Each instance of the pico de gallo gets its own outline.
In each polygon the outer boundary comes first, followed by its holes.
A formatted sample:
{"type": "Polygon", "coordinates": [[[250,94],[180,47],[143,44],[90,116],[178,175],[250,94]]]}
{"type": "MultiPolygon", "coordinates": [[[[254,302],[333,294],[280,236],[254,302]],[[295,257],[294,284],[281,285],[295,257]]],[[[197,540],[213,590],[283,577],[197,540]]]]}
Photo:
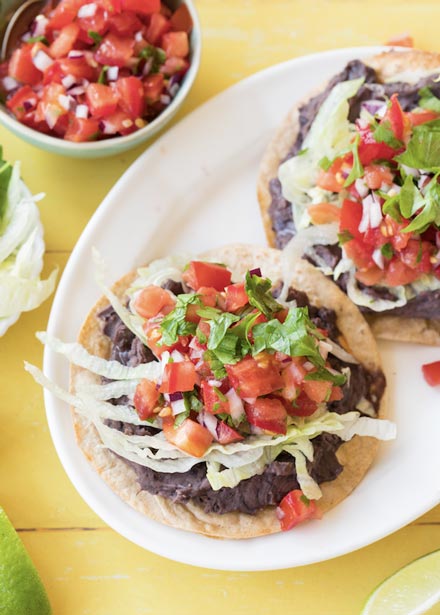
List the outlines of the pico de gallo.
{"type": "Polygon", "coordinates": [[[357,120],[350,150],[330,161],[322,160],[316,186],[326,191],[340,195],[338,206],[327,201],[309,206],[309,213],[313,224],[337,222],[339,226],[339,242],[347,256],[356,266],[356,278],[365,285],[385,285],[391,287],[409,284],[428,273],[440,279],[440,185],[438,180],[440,169],[440,151],[432,148],[436,142],[440,147],[440,99],[438,103],[439,111],[423,108],[404,113],[399,103],[398,95],[394,93],[388,103],[381,106],[371,120],[361,119],[357,120]]]}
{"type": "Polygon", "coordinates": [[[45,134],[76,142],[83,142],[129,134],[143,127],[153,120],[172,102],[189,67],[190,42],[189,35],[192,29],[192,19],[184,2],[174,12],[159,0],[61,0],[53,9],[50,4],[37,16],[8,60],[0,66],[0,94],[9,111],[22,123],[45,134]]]}

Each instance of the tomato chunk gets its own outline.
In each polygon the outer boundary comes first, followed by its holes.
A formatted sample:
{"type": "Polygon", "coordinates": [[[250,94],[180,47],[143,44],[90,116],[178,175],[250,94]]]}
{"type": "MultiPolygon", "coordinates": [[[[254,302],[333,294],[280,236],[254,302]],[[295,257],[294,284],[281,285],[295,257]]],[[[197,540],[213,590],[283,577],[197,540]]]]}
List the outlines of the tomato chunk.
{"type": "Polygon", "coordinates": [[[308,207],[308,212],[313,223],[317,225],[320,224],[325,224],[335,222],[340,222],[341,210],[338,206],[330,203],[324,202],[323,203],[313,204],[308,207]]]}
{"type": "Polygon", "coordinates": [[[431,363],[422,365],[422,369],[423,375],[427,383],[431,386],[435,386],[440,385],[440,361],[436,361],[431,363]]]}
{"type": "Polygon", "coordinates": [[[192,18],[188,9],[187,5],[183,2],[176,10],[170,19],[170,23],[173,30],[186,32],[188,34],[190,33],[193,27],[193,23],[192,18]]]}
{"type": "Polygon", "coordinates": [[[139,78],[132,76],[121,78],[117,81],[115,88],[119,97],[119,107],[128,114],[130,118],[134,120],[142,116],[144,112],[145,101],[144,100],[144,93],[142,83],[139,78]]]}
{"type": "Polygon", "coordinates": [[[68,54],[72,49],[79,35],[80,29],[77,23],[73,22],[63,27],[50,46],[49,50],[51,57],[58,59],[68,54]]]}
{"type": "Polygon", "coordinates": [[[219,291],[223,291],[226,286],[230,285],[232,275],[230,271],[224,267],[220,265],[198,261],[191,261],[186,271],[184,272],[182,277],[187,284],[196,291],[201,287],[212,287],[219,291]]]}
{"type": "Polygon", "coordinates": [[[159,13],[154,13],[151,17],[149,26],[148,27],[146,35],[148,41],[153,45],[157,45],[164,34],[168,32],[171,28],[170,21],[166,17],[159,13]]]}
{"type": "Polygon", "coordinates": [[[17,90],[12,97],[8,99],[6,105],[15,115],[19,120],[23,120],[26,115],[31,109],[35,109],[37,105],[38,100],[37,96],[29,85],[26,85],[17,90]]]}
{"type": "Polygon", "coordinates": [[[216,387],[211,386],[207,381],[203,380],[201,384],[201,389],[204,406],[206,411],[212,414],[216,414],[225,413],[229,414],[230,410],[229,403],[228,399],[222,394],[220,390],[216,387]]]}
{"type": "Polygon", "coordinates": [[[245,405],[246,417],[251,425],[272,433],[282,434],[286,434],[286,427],[287,413],[283,403],[279,399],[265,398],[258,398],[254,403],[245,405]]]}
{"type": "Polygon", "coordinates": [[[121,37],[114,35],[116,34],[109,33],[103,39],[95,54],[95,58],[100,64],[114,66],[123,67],[127,65],[133,53],[135,41],[129,37],[121,37]]]}
{"type": "Polygon", "coordinates": [[[244,283],[238,283],[236,284],[230,285],[225,288],[226,297],[226,301],[225,310],[229,312],[234,312],[247,305],[249,301],[249,299],[246,292],[244,283]]]}
{"type": "Polygon", "coordinates": [[[32,45],[28,44],[14,51],[9,62],[9,75],[23,84],[34,85],[38,84],[42,77],[42,72],[35,67],[32,61],[32,45]]]}
{"type": "Polygon", "coordinates": [[[154,416],[154,409],[156,408],[159,397],[159,392],[157,388],[156,383],[146,379],[143,379],[139,384],[136,389],[134,396],[134,405],[140,419],[144,420],[154,416]]]}
{"type": "Polygon", "coordinates": [[[176,301],[167,290],[155,285],[151,285],[144,288],[137,296],[134,302],[134,308],[139,315],[146,319],[154,317],[166,307],[174,308],[176,301]]]}
{"type": "Polygon", "coordinates": [[[347,199],[344,199],[340,214],[340,222],[339,227],[340,231],[348,231],[353,238],[361,238],[362,234],[359,230],[359,226],[361,222],[363,210],[361,203],[347,199]]]}
{"type": "Polygon", "coordinates": [[[317,409],[317,403],[308,397],[305,391],[301,391],[297,398],[293,402],[288,412],[291,416],[297,416],[304,417],[312,415],[317,409]]]}
{"type": "Polygon", "coordinates": [[[106,117],[115,112],[118,101],[118,97],[111,87],[100,83],[91,83],[87,86],[86,95],[86,99],[91,115],[96,118],[101,118],[106,117]]]}
{"type": "Polygon", "coordinates": [[[188,55],[189,51],[189,45],[188,36],[186,32],[168,32],[163,35],[161,41],[161,46],[164,50],[168,57],[173,56],[173,57],[184,58],[188,55]]]}
{"type": "Polygon", "coordinates": [[[197,422],[191,419],[186,419],[177,427],[174,426],[174,418],[163,419],[163,429],[166,439],[181,450],[195,457],[202,457],[206,452],[212,442],[213,438],[210,432],[204,427],[197,422]]]}
{"type": "Polygon", "coordinates": [[[421,109],[410,112],[407,112],[406,114],[408,118],[411,125],[413,126],[417,126],[424,123],[432,121],[439,118],[440,114],[434,111],[421,109]]]}
{"type": "Polygon", "coordinates": [[[150,15],[153,13],[158,13],[161,8],[161,4],[160,0],[121,0],[121,6],[124,11],[133,11],[139,13],[143,15],[150,15]]]}
{"type": "Polygon", "coordinates": [[[69,123],[64,136],[65,139],[75,142],[84,142],[92,140],[96,137],[99,131],[99,124],[98,120],[89,118],[89,119],[78,118],[74,116],[69,119],[69,123]]]}
{"type": "Polygon", "coordinates": [[[190,361],[183,361],[179,362],[169,363],[165,365],[162,382],[159,391],[162,393],[170,393],[190,391],[193,389],[198,379],[194,364],[190,361]]]}
{"type": "Polygon", "coordinates": [[[328,401],[331,393],[332,387],[332,383],[327,381],[317,380],[309,380],[305,379],[303,383],[303,389],[306,395],[313,401],[317,403],[320,403],[328,401]]]}
{"type": "Polygon", "coordinates": [[[234,365],[226,365],[225,367],[232,385],[241,398],[252,398],[266,395],[283,388],[283,380],[280,373],[280,368],[273,356],[263,352],[259,354],[256,358],[248,356],[243,359],[234,365]]]}
{"type": "Polygon", "coordinates": [[[244,439],[242,435],[234,429],[222,421],[219,421],[216,431],[217,435],[216,440],[221,444],[227,444],[240,441],[244,439]]]}
{"type": "Polygon", "coordinates": [[[278,519],[279,519],[282,531],[286,531],[291,529],[297,525],[309,519],[314,519],[321,518],[321,515],[314,500],[308,500],[303,494],[301,490],[293,490],[286,495],[281,501],[276,511],[278,519]]]}

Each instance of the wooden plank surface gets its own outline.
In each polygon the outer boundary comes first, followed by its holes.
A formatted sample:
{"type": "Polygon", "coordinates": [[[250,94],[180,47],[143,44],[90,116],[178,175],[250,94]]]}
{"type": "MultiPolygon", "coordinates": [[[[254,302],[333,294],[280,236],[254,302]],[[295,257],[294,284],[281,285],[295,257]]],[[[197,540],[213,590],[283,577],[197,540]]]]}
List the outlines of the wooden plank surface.
{"type": "MultiPolygon", "coordinates": [[[[33,333],[46,327],[50,306],[49,302],[34,312],[26,315],[0,341],[1,406],[2,422],[0,434],[0,501],[17,527],[46,584],[56,615],[180,614],[189,615],[230,613],[263,615],[275,611],[308,615],[351,615],[358,613],[363,601],[377,583],[405,563],[440,546],[440,506],[392,536],[359,551],[331,561],[292,570],[258,573],[228,573],[189,567],[166,560],[141,549],[114,533],[87,507],[68,480],[58,460],[48,432],[41,392],[22,368],[23,359],[41,365],[42,350],[33,333]]],[[[203,30],[204,46],[200,75],[178,119],[227,86],[263,68],[295,56],[336,47],[379,44],[398,32],[411,31],[420,47],[440,51],[437,25],[440,19],[440,4],[433,0],[416,3],[404,0],[336,1],[314,0],[197,0],[203,30]]],[[[106,193],[144,147],[107,160],[83,161],[60,158],[29,146],[0,128],[0,138],[7,159],[21,159],[24,178],[33,192],[47,192],[41,207],[47,245],[46,272],[57,266],[62,269],[84,226],[106,193]]],[[[408,484],[408,499],[417,487],[408,484]]]]}

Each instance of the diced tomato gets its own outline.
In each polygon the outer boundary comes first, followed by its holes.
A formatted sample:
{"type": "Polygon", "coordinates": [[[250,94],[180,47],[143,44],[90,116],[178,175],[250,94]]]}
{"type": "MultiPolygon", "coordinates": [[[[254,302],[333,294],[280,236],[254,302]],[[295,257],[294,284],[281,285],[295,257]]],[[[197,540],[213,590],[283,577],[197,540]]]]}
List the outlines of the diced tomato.
{"type": "Polygon", "coordinates": [[[293,490],[284,497],[277,508],[276,513],[280,523],[282,531],[286,531],[291,529],[297,525],[309,519],[316,519],[321,518],[321,515],[314,500],[308,500],[303,494],[301,490],[293,490]]]}
{"type": "Polygon", "coordinates": [[[154,13],[151,17],[150,22],[146,34],[147,40],[153,45],[157,45],[161,39],[164,34],[170,31],[171,27],[171,23],[166,17],[159,13],[154,13]]]}
{"type": "Polygon", "coordinates": [[[157,406],[159,397],[159,393],[155,382],[145,379],[143,379],[138,385],[135,392],[133,400],[136,411],[140,419],[144,420],[154,416],[154,411],[157,406]]]}
{"type": "Polygon", "coordinates": [[[103,36],[108,30],[107,12],[102,8],[98,7],[94,15],[89,17],[78,18],[76,22],[80,28],[79,36],[79,40],[91,45],[95,44],[95,39],[88,34],[93,32],[101,36],[103,36]]]}
{"type": "Polygon", "coordinates": [[[225,287],[226,298],[225,311],[234,312],[247,305],[249,301],[245,288],[244,283],[237,283],[225,287]]]}
{"type": "Polygon", "coordinates": [[[21,122],[29,111],[33,110],[37,105],[38,100],[37,96],[29,85],[27,85],[20,88],[14,93],[12,97],[7,100],[6,105],[21,122]]]}
{"type": "Polygon", "coordinates": [[[342,191],[345,180],[344,176],[342,174],[341,170],[344,163],[344,158],[337,158],[332,164],[328,170],[320,169],[317,180],[317,186],[325,190],[338,193],[342,191]]]}
{"type": "Polygon", "coordinates": [[[137,296],[134,302],[134,308],[140,316],[146,319],[154,317],[162,311],[164,307],[168,307],[173,308],[177,304],[175,300],[167,290],[155,285],[151,285],[144,288],[137,296]]]}
{"type": "Polygon", "coordinates": [[[110,31],[111,32],[118,36],[123,37],[133,36],[137,32],[141,31],[142,27],[142,23],[134,12],[125,12],[123,13],[115,14],[110,16],[107,23],[110,31]]]}
{"type": "Polygon", "coordinates": [[[380,165],[367,165],[364,170],[364,179],[368,187],[372,190],[376,190],[381,188],[382,184],[391,185],[393,182],[393,175],[389,167],[384,166],[380,165]]]}
{"type": "Polygon", "coordinates": [[[400,252],[400,257],[403,263],[412,269],[416,270],[420,273],[428,273],[432,270],[432,265],[430,261],[433,250],[433,246],[430,242],[413,239],[410,239],[407,246],[400,252]]]}
{"type": "Polygon", "coordinates": [[[384,276],[384,271],[375,265],[373,265],[364,271],[357,271],[355,274],[356,279],[367,286],[372,286],[378,284],[383,280],[384,276]]]}
{"type": "Polygon", "coordinates": [[[178,57],[169,57],[161,67],[159,71],[166,76],[179,75],[183,76],[189,67],[189,63],[186,59],[178,57]]]}
{"type": "Polygon", "coordinates": [[[361,238],[362,234],[358,229],[362,219],[363,209],[361,203],[347,199],[344,199],[341,210],[339,227],[340,231],[348,231],[353,238],[361,238]]]}
{"type": "Polygon", "coordinates": [[[194,364],[190,361],[185,361],[169,363],[165,365],[162,381],[159,391],[162,393],[170,393],[190,391],[193,389],[198,380],[194,364]]]}
{"type": "Polygon", "coordinates": [[[83,142],[90,141],[96,138],[99,133],[99,124],[98,120],[87,118],[89,119],[78,118],[73,115],[69,120],[69,124],[64,137],[67,140],[75,142],[83,142]]]}
{"type": "Polygon", "coordinates": [[[31,85],[35,85],[39,83],[43,74],[34,65],[32,61],[32,44],[27,44],[14,51],[9,61],[9,75],[21,83],[31,85]]]}
{"type": "Polygon", "coordinates": [[[191,261],[188,267],[184,272],[182,276],[184,281],[192,288],[196,291],[201,287],[212,287],[219,291],[223,291],[226,286],[230,285],[231,281],[231,272],[226,268],[217,264],[198,261],[191,261]]]}
{"type": "Polygon", "coordinates": [[[291,362],[282,370],[283,388],[281,393],[284,398],[291,401],[295,399],[299,393],[301,385],[307,372],[303,366],[303,361],[298,357],[293,357],[291,362]]]}
{"type": "Polygon", "coordinates": [[[121,6],[123,11],[131,11],[139,13],[143,15],[150,15],[153,13],[158,13],[161,8],[161,4],[160,0],[121,0],[121,6]]]}
{"type": "Polygon", "coordinates": [[[330,396],[328,400],[330,402],[336,401],[340,401],[344,397],[343,392],[341,387],[339,386],[333,386],[330,396]]]}
{"type": "Polygon", "coordinates": [[[82,4],[84,4],[83,0],[60,0],[52,12],[47,25],[47,29],[52,30],[60,30],[65,26],[73,22],[77,15],[78,10],[82,4]]]}
{"type": "Polygon", "coordinates": [[[164,50],[168,58],[169,57],[173,57],[184,58],[188,55],[189,51],[189,45],[188,36],[186,32],[168,32],[163,35],[161,41],[161,46],[164,50]]]}
{"type": "Polygon", "coordinates": [[[118,96],[110,86],[98,83],[91,83],[87,86],[86,95],[86,99],[91,115],[95,118],[101,118],[109,116],[116,111],[118,100],[118,96]]]}
{"type": "Polygon", "coordinates": [[[391,242],[393,249],[399,251],[405,248],[412,237],[412,233],[404,232],[404,229],[409,225],[409,221],[402,219],[402,222],[398,222],[386,213],[384,220],[381,223],[379,229],[380,233],[385,239],[385,243],[391,242]]]}
{"type": "Polygon", "coordinates": [[[376,141],[373,135],[373,133],[370,127],[360,127],[358,124],[357,129],[361,139],[358,148],[358,152],[360,161],[364,166],[368,165],[377,160],[392,160],[394,156],[402,150],[400,149],[394,149],[385,143],[376,141]]]}
{"type": "Polygon", "coordinates": [[[188,305],[186,313],[186,319],[190,322],[198,323],[200,321],[200,317],[196,312],[202,307],[215,307],[217,303],[218,292],[215,288],[211,287],[200,287],[197,292],[201,303],[201,305],[197,304],[192,304],[188,305]]]}
{"type": "Polygon", "coordinates": [[[252,398],[266,395],[283,388],[283,380],[280,373],[280,367],[272,355],[264,352],[258,354],[255,358],[248,356],[243,359],[234,365],[225,365],[231,384],[241,398],[252,398]]]}
{"type": "Polygon", "coordinates": [[[117,110],[116,112],[107,117],[103,120],[104,130],[104,134],[109,135],[119,134],[124,135],[129,134],[134,131],[136,127],[133,121],[128,114],[121,110],[117,110]]]}
{"type": "Polygon", "coordinates": [[[434,111],[422,109],[419,109],[414,111],[408,112],[406,114],[408,118],[410,123],[413,127],[422,124],[432,121],[439,118],[440,114],[434,111]]]}
{"type": "Polygon", "coordinates": [[[171,26],[174,31],[182,31],[188,34],[190,33],[193,27],[193,23],[192,18],[186,4],[183,1],[171,17],[170,20],[171,26]]]}
{"type": "Polygon", "coordinates": [[[72,22],[62,28],[50,46],[48,51],[53,58],[59,58],[68,54],[73,48],[79,34],[80,29],[77,23],[72,22]]]}
{"type": "Polygon", "coordinates": [[[431,363],[422,365],[422,369],[423,375],[427,383],[431,386],[436,386],[440,384],[440,361],[436,361],[431,363]]]}
{"type": "Polygon", "coordinates": [[[174,427],[174,418],[171,417],[163,419],[163,431],[167,440],[183,451],[195,457],[201,457],[205,454],[212,442],[213,438],[209,431],[197,422],[189,418],[184,420],[178,427],[174,427]]]}
{"type": "Polygon", "coordinates": [[[358,269],[368,269],[375,263],[372,259],[373,251],[373,247],[366,244],[360,240],[354,239],[344,243],[343,247],[347,255],[354,263],[358,269]]]}
{"type": "Polygon", "coordinates": [[[410,34],[406,33],[401,33],[403,34],[396,35],[390,38],[384,45],[391,46],[396,46],[412,48],[414,47],[414,39],[410,34]]]}
{"type": "Polygon", "coordinates": [[[130,37],[119,37],[112,33],[108,33],[104,38],[100,44],[95,54],[95,58],[99,64],[122,67],[127,66],[133,53],[135,41],[130,37]]]}
{"type": "Polygon", "coordinates": [[[290,410],[288,411],[290,415],[303,417],[312,415],[317,409],[317,403],[309,398],[304,391],[301,391],[298,397],[294,401],[290,410]]]}
{"type": "Polygon", "coordinates": [[[206,411],[213,414],[224,413],[229,413],[229,402],[221,392],[219,396],[219,390],[212,386],[206,381],[202,381],[201,385],[201,389],[203,400],[204,406],[206,411]]]}
{"type": "Polygon", "coordinates": [[[222,421],[218,421],[216,432],[217,434],[216,439],[219,443],[224,445],[243,440],[244,438],[240,433],[222,421]]]}
{"type": "Polygon", "coordinates": [[[407,266],[398,258],[394,257],[390,262],[385,273],[385,283],[389,286],[398,286],[412,283],[421,275],[416,271],[407,266]]]}
{"type": "Polygon", "coordinates": [[[395,92],[391,97],[389,106],[384,117],[381,121],[381,124],[385,124],[388,122],[392,131],[397,139],[402,142],[405,142],[409,136],[410,132],[410,122],[406,115],[403,111],[398,100],[398,96],[395,92]]]}
{"type": "Polygon", "coordinates": [[[317,225],[322,224],[326,224],[334,222],[339,222],[341,214],[341,209],[337,206],[333,204],[326,202],[310,205],[308,208],[308,213],[310,217],[313,224],[317,225]]]}
{"type": "Polygon", "coordinates": [[[309,380],[305,379],[302,386],[304,391],[309,398],[313,401],[317,403],[322,403],[328,401],[333,386],[331,382],[319,380],[309,380]]]}
{"type": "Polygon", "coordinates": [[[152,104],[158,101],[163,91],[164,83],[164,77],[162,73],[158,73],[147,76],[143,80],[144,96],[148,104],[152,104]]]}
{"type": "Polygon", "coordinates": [[[268,398],[258,398],[253,404],[245,403],[245,411],[248,422],[256,427],[272,433],[285,434],[286,430],[287,413],[283,404],[280,400],[268,398]]]}
{"type": "Polygon", "coordinates": [[[57,61],[62,72],[64,76],[71,75],[78,79],[86,79],[89,81],[93,81],[95,78],[97,70],[88,64],[84,58],[62,58],[57,61]]]}
{"type": "Polygon", "coordinates": [[[144,98],[144,93],[142,83],[139,78],[132,76],[118,79],[115,86],[116,91],[119,96],[119,106],[134,120],[142,116],[144,112],[145,103],[144,98]]]}

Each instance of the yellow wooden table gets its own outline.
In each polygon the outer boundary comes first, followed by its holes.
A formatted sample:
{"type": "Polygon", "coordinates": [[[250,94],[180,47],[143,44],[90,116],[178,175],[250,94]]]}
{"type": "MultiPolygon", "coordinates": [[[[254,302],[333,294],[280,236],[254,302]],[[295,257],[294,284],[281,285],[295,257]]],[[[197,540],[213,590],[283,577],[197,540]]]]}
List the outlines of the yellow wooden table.
{"type": "MultiPolygon", "coordinates": [[[[356,615],[374,585],[405,563],[440,546],[440,506],[384,540],[356,552],[328,562],[290,570],[255,573],[218,572],[174,563],[140,549],[104,525],[82,500],[65,475],[53,447],[46,423],[42,392],[23,369],[23,359],[41,365],[42,349],[33,334],[46,326],[51,301],[32,313],[25,314],[0,342],[1,403],[0,456],[0,499],[38,568],[46,586],[56,615],[126,615],[156,614],[197,615],[291,613],[302,615],[356,615]]],[[[201,71],[181,116],[226,87],[263,68],[295,56],[338,47],[379,44],[404,31],[411,31],[419,47],[440,51],[438,32],[440,5],[436,0],[424,0],[416,3],[409,0],[339,0],[198,0],[204,43],[201,71]]],[[[24,179],[34,193],[44,191],[47,195],[40,208],[46,236],[46,272],[56,265],[62,268],[90,216],[117,179],[138,156],[143,148],[109,159],[81,162],[41,152],[0,129],[0,138],[7,160],[21,160],[24,179]]],[[[408,485],[408,499],[417,487],[408,485]]]]}

